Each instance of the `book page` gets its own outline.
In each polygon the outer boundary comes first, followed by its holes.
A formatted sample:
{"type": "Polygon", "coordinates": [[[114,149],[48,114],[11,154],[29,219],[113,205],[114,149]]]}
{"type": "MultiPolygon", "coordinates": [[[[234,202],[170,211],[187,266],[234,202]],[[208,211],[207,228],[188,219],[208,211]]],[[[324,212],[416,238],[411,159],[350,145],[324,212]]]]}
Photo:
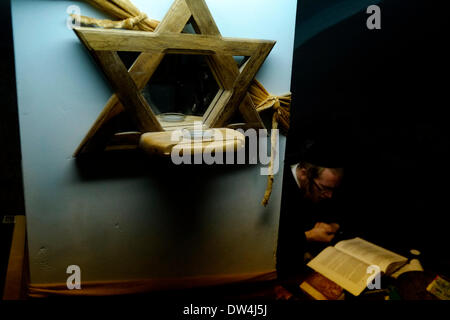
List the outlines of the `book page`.
{"type": "Polygon", "coordinates": [[[417,259],[413,259],[407,264],[406,264],[395,272],[391,274],[391,277],[395,279],[396,279],[402,274],[407,272],[418,271],[424,271],[424,270],[419,260],[417,259]]]}
{"type": "Polygon", "coordinates": [[[355,258],[340,251],[333,247],[328,247],[319,254],[307,264],[310,267],[324,276],[333,281],[354,295],[358,295],[367,287],[367,279],[371,274],[367,274],[367,268],[369,265],[355,258]]]}
{"type": "Polygon", "coordinates": [[[335,245],[335,248],[364,262],[370,265],[375,265],[379,266],[382,272],[389,274],[391,270],[407,262],[407,258],[362,239],[357,237],[357,238],[347,240],[343,240],[339,242],[335,245]]]}

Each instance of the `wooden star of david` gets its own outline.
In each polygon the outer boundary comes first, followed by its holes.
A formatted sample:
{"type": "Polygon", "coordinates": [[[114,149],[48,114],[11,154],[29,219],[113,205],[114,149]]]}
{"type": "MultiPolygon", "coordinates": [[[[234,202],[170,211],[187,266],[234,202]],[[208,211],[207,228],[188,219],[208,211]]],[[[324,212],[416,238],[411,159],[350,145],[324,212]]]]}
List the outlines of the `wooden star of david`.
{"type": "MultiPolygon", "coordinates": [[[[225,126],[232,115],[238,110],[253,128],[265,128],[247,91],[256,74],[275,44],[275,41],[228,38],[222,37],[204,0],[175,0],[168,12],[154,32],[120,30],[93,28],[73,28],[77,35],[98,63],[110,82],[115,92],[107,103],[104,109],[76,151],[75,156],[85,152],[104,150],[108,142],[115,133],[108,128],[107,122],[113,117],[124,111],[128,113],[141,133],[160,131],[164,130],[148,103],[140,92],[150,80],[166,53],[206,55],[209,66],[220,88],[217,94],[203,116],[203,124],[211,129],[225,126]],[[142,52],[128,71],[117,53],[119,51],[127,51],[142,52]],[[233,56],[244,56],[249,58],[239,70],[233,56]],[[180,33],[190,20],[197,34],[180,33]]],[[[133,143],[138,145],[139,133],[125,135],[125,140],[135,139],[133,143]]]]}

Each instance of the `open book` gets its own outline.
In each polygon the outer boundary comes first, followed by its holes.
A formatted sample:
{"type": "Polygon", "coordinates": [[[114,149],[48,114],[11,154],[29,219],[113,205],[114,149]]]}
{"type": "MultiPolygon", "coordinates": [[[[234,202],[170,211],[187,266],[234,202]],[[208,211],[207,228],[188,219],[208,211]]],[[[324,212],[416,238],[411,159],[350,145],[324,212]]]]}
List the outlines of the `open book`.
{"type": "Polygon", "coordinates": [[[359,295],[367,286],[367,281],[370,276],[373,280],[374,274],[368,267],[374,265],[379,267],[381,274],[389,275],[399,268],[407,262],[407,258],[383,248],[357,237],[353,239],[345,240],[339,242],[333,247],[328,247],[321,252],[307,264],[310,267],[341,286],[355,296],[359,295]]]}

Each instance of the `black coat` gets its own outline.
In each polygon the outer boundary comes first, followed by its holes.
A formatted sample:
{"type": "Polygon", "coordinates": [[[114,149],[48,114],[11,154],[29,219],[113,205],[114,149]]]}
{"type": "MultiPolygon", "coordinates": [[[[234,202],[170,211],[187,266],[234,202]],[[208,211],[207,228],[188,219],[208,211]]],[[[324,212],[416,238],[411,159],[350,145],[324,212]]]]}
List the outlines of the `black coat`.
{"type": "Polygon", "coordinates": [[[304,261],[303,259],[306,248],[306,238],[304,233],[307,226],[307,215],[301,213],[309,211],[309,204],[304,199],[303,195],[298,186],[292,174],[289,163],[284,170],[282,198],[280,215],[279,234],[277,252],[277,271],[280,278],[287,277],[302,271],[304,267],[304,261]]]}
{"type": "Polygon", "coordinates": [[[338,201],[331,200],[318,204],[314,204],[305,198],[303,193],[298,186],[290,168],[291,164],[286,163],[284,172],[282,198],[280,217],[279,232],[277,252],[277,271],[280,278],[290,277],[305,271],[304,253],[308,252],[315,255],[329,245],[333,245],[342,238],[339,233],[331,243],[315,243],[306,241],[305,231],[312,229],[317,222],[338,223],[342,226],[343,216],[340,211],[338,201]]]}

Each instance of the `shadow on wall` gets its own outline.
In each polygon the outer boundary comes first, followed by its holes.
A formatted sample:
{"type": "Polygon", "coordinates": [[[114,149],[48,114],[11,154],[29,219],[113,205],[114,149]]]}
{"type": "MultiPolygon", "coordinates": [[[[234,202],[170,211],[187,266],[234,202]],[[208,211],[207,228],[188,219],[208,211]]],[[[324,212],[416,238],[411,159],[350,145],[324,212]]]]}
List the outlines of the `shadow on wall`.
{"type": "Polygon", "coordinates": [[[0,110],[0,138],[2,150],[0,152],[0,195],[1,211],[5,214],[25,214],[25,208],[22,175],[20,141],[17,104],[15,74],[14,53],[11,23],[11,14],[10,1],[0,1],[0,23],[2,31],[0,35],[0,95],[2,99],[0,110]]]}
{"type": "MultiPolygon", "coordinates": [[[[192,164],[183,164],[177,165],[173,163],[170,156],[165,157],[159,156],[150,156],[138,148],[137,150],[110,151],[98,153],[87,154],[83,154],[76,158],[76,167],[81,179],[85,181],[100,180],[149,176],[161,182],[161,184],[166,184],[170,181],[177,181],[178,176],[183,176],[186,178],[192,178],[190,182],[198,182],[199,177],[206,180],[211,179],[218,175],[223,174],[246,170],[251,167],[255,166],[255,164],[249,164],[247,160],[245,164],[194,164],[194,160],[190,159],[192,164]]],[[[248,147],[246,151],[248,154],[248,147]]]]}
{"type": "MultiPolygon", "coordinates": [[[[254,173],[259,175],[258,171],[248,170],[258,165],[247,164],[243,165],[227,165],[185,164],[177,165],[173,164],[170,157],[149,156],[140,150],[112,151],[96,154],[86,154],[76,159],[76,164],[80,179],[84,183],[101,180],[114,181],[133,178],[147,181],[141,185],[149,192],[148,200],[150,204],[157,198],[157,202],[163,205],[159,214],[163,214],[172,227],[171,233],[179,247],[188,246],[185,238],[190,236],[200,238],[210,226],[204,215],[206,206],[211,206],[209,210],[226,213],[227,207],[236,209],[241,207],[255,210],[254,214],[258,216],[258,225],[269,226],[272,222],[272,210],[268,210],[259,203],[264,195],[261,191],[261,198],[245,197],[238,189],[242,184],[241,177],[254,173]],[[225,191],[218,179],[224,179],[224,185],[229,186],[229,177],[235,178],[234,189],[225,191]],[[220,201],[220,192],[231,192],[220,201]],[[211,193],[211,186],[219,188],[212,197],[211,193]],[[204,199],[205,194],[212,198],[204,199]],[[240,195],[233,196],[238,191],[240,195]]],[[[266,178],[255,177],[253,178],[266,184],[266,178]]],[[[187,247],[186,252],[192,249],[187,247]]],[[[125,193],[130,191],[124,189],[125,193]]]]}

